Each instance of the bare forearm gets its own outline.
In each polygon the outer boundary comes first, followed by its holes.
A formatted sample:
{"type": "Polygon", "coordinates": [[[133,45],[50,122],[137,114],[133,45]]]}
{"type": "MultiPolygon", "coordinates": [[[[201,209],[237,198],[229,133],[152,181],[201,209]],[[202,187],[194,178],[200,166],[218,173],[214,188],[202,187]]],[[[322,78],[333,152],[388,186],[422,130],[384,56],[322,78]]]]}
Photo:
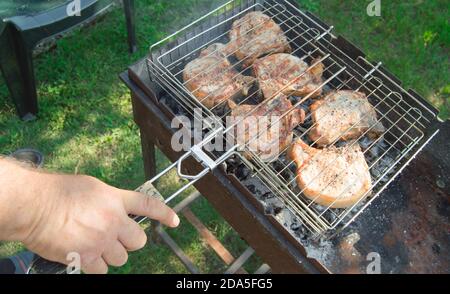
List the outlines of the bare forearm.
{"type": "Polygon", "coordinates": [[[44,209],[45,198],[45,192],[49,183],[50,175],[40,173],[35,170],[25,167],[20,163],[12,159],[4,158],[0,158],[0,240],[17,241],[23,241],[38,221],[44,209]]]}
{"type": "Polygon", "coordinates": [[[179,220],[175,213],[161,201],[136,192],[117,189],[89,176],[48,174],[24,167],[16,162],[0,157],[0,240],[11,240],[23,242],[27,248],[50,260],[66,263],[67,253],[76,252],[81,255],[82,269],[88,273],[102,273],[107,271],[107,265],[119,266],[125,264],[127,257],[127,251],[137,250],[146,244],[146,235],[140,226],[128,217],[128,214],[143,215],[173,227],[178,226],[179,220]]]}

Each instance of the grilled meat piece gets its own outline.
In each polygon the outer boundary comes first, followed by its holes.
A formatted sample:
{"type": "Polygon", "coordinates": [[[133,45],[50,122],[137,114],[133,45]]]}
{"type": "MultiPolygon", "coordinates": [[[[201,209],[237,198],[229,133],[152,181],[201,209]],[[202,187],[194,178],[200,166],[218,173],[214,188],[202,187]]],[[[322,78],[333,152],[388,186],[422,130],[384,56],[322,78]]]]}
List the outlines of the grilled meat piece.
{"type": "Polygon", "coordinates": [[[314,125],[309,134],[310,139],[314,141],[321,146],[330,144],[337,140],[346,140],[355,139],[359,137],[367,131],[368,136],[373,138],[379,136],[384,133],[385,129],[380,121],[377,120],[376,110],[370,103],[364,93],[347,90],[343,90],[330,93],[324,98],[313,103],[310,108],[314,125]]]}
{"type": "Polygon", "coordinates": [[[227,58],[228,50],[226,45],[222,43],[215,43],[211,44],[202,50],[201,51],[199,55],[200,57],[204,57],[213,56],[220,58],[227,58]]]}
{"type": "Polygon", "coordinates": [[[183,72],[183,78],[186,88],[205,106],[210,109],[235,96],[246,95],[254,82],[255,78],[242,75],[236,71],[226,57],[225,45],[217,43],[209,46],[201,52],[199,58],[195,59],[187,64],[183,72]]]}
{"type": "Polygon", "coordinates": [[[270,98],[280,92],[286,95],[290,95],[303,96],[312,93],[311,97],[316,97],[321,95],[322,91],[321,87],[324,65],[316,59],[312,61],[313,67],[310,69],[308,64],[297,57],[286,53],[278,53],[262,58],[255,61],[253,67],[254,74],[258,78],[259,84],[265,98],[270,98]]]}
{"type": "MultiPolygon", "coordinates": [[[[277,158],[280,152],[284,150],[291,144],[293,137],[293,129],[305,120],[305,113],[303,109],[293,109],[293,106],[286,96],[280,94],[280,96],[266,103],[258,105],[241,105],[237,106],[231,99],[228,103],[232,110],[231,115],[237,123],[235,135],[238,143],[242,146],[246,144],[249,149],[258,155],[265,161],[271,161],[277,158]],[[289,110],[293,110],[290,113],[286,114],[289,110]]],[[[249,153],[244,155],[249,159],[252,157],[249,153]]]]}
{"type": "Polygon", "coordinates": [[[289,152],[289,156],[295,163],[297,167],[297,175],[296,180],[299,187],[303,190],[303,194],[312,201],[324,206],[334,208],[343,208],[351,206],[359,201],[371,188],[372,182],[368,166],[360,147],[355,141],[352,145],[341,147],[332,147],[321,149],[313,148],[299,139],[292,146],[289,152]]]}
{"type": "Polygon", "coordinates": [[[274,22],[269,16],[264,14],[261,12],[250,12],[240,19],[236,20],[233,24],[229,35],[230,39],[227,49],[229,53],[234,53],[237,58],[243,61],[243,66],[246,67],[251,66],[256,59],[261,56],[272,53],[291,52],[292,50],[287,39],[279,25],[274,22]]]}

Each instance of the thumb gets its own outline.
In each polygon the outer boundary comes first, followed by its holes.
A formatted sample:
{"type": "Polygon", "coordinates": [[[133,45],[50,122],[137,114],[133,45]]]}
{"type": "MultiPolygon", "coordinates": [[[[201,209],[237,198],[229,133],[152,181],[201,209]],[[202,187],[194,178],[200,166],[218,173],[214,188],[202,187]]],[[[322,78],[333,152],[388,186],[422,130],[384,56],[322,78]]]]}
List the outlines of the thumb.
{"type": "Polygon", "coordinates": [[[151,219],[159,221],[164,224],[171,227],[177,227],[180,221],[176,213],[169,207],[160,200],[155,198],[138,192],[130,191],[126,191],[122,190],[122,197],[125,209],[127,213],[140,216],[145,216],[151,219]]]}

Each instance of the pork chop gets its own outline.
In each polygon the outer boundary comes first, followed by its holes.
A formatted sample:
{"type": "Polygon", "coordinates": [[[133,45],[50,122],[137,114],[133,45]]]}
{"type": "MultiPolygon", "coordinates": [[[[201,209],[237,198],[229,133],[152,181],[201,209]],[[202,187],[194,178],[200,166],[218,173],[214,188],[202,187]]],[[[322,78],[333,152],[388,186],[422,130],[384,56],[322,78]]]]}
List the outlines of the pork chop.
{"type": "Polygon", "coordinates": [[[235,96],[246,95],[254,82],[255,78],[242,75],[236,71],[226,57],[225,49],[225,45],[217,43],[212,45],[201,51],[200,56],[187,64],[184,69],[183,74],[184,86],[204,105],[210,109],[218,105],[235,96]]]}
{"type": "Polygon", "coordinates": [[[308,64],[297,57],[290,54],[283,53],[275,54],[259,59],[254,62],[253,69],[254,74],[257,78],[261,89],[265,98],[269,98],[281,91],[285,95],[290,95],[303,96],[312,93],[310,97],[316,97],[321,95],[322,91],[321,87],[324,65],[316,59],[312,61],[313,67],[310,69],[308,64]]]}
{"type": "Polygon", "coordinates": [[[351,145],[343,147],[331,147],[322,149],[318,149],[311,147],[299,139],[292,146],[289,152],[289,156],[295,163],[297,167],[296,181],[299,187],[303,190],[303,194],[311,200],[323,206],[334,208],[343,208],[351,206],[358,202],[371,188],[372,182],[368,166],[359,145],[356,141],[351,145]]]}
{"type": "Polygon", "coordinates": [[[358,138],[367,131],[367,135],[372,138],[379,136],[384,133],[385,129],[380,121],[378,121],[376,111],[374,107],[368,100],[364,93],[346,90],[332,92],[320,100],[313,103],[310,108],[312,115],[313,127],[309,133],[309,138],[321,146],[331,144],[335,141],[340,140],[349,140],[358,138]]]}
{"type": "MultiPolygon", "coordinates": [[[[232,110],[231,115],[238,124],[236,128],[237,129],[236,136],[237,143],[242,146],[247,145],[247,149],[256,153],[259,157],[265,161],[271,161],[278,157],[279,153],[286,149],[291,144],[293,137],[293,130],[296,126],[304,121],[305,113],[303,109],[293,109],[293,106],[286,96],[280,94],[280,96],[266,103],[258,105],[237,105],[229,99],[229,105],[232,110]],[[284,116],[289,110],[293,110],[290,113],[284,116]]],[[[248,159],[252,159],[250,154],[244,154],[248,159]]]]}
{"type": "Polygon", "coordinates": [[[236,58],[243,61],[243,66],[247,67],[253,64],[256,59],[261,56],[272,53],[291,52],[291,47],[282,29],[267,15],[261,12],[250,12],[243,17],[235,21],[233,24],[229,34],[230,40],[228,47],[229,52],[234,54],[236,58]]]}

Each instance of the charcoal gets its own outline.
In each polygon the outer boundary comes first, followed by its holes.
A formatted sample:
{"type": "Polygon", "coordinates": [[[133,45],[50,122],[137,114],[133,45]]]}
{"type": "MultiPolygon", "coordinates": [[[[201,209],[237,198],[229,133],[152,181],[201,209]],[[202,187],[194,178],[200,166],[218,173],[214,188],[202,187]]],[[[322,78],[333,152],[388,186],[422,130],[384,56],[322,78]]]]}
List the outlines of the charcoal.
{"type": "Polygon", "coordinates": [[[274,214],[273,209],[273,207],[269,206],[264,206],[264,213],[268,215],[272,215],[274,214]]]}
{"type": "Polygon", "coordinates": [[[262,200],[267,200],[271,198],[275,197],[273,193],[269,192],[265,193],[259,198],[262,200]]]}
{"type": "Polygon", "coordinates": [[[249,169],[243,165],[241,165],[236,169],[235,173],[237,177],[241,180],[245,180],[248,176],[250,173],[249,169]]]}
{"type": "Polygon", "coordinates": [[[284,208],[278,207],[274,207],[274,211],[273,209],[274,213],[274,215],[276,215],[280,213],[283,209],[284,208]]]}
{"type": "Polygon", "coordinates": [[[298,221],[297,219],[294,219],[290,226],[290,229],[294,231],[298,231],[301,227],[301,225],[298,221]]]}
{"type": "Polygon", "coordinates": [[[253,185],[247,185],[247,187],[251,193],[256,194],[256,190],[257,191],[255,186],[253,185]]]}

